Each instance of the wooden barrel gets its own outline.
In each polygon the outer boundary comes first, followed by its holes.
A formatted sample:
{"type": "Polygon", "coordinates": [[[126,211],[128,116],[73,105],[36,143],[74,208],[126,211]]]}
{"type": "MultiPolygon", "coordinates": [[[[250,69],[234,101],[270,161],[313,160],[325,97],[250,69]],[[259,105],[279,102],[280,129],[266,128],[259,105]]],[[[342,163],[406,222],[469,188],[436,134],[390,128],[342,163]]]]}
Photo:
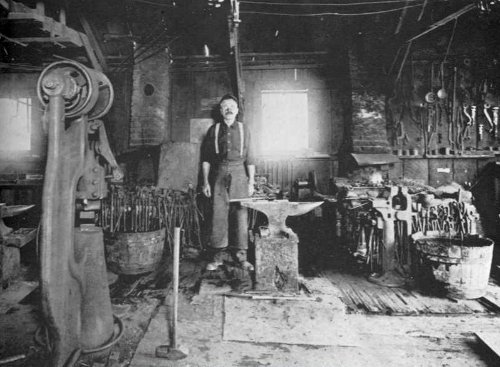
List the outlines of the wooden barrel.
{"type": "Polygon", "coordinates": [[[161,261],[163,253],[165,238],[165,228],[156,231],[123,233],[124,232],[105,233],[104,239],[106,254],[106,260],[109,270],[119,274],[125,274],[132,275],[150,272],[155,270],[161,261]]]}
{"type": "Polygon", "coordinates": [[[424,233],[420,232],[412,235],[419,257],[417,275],[424,286],[431,287],[435,289],[443,289],[448,297],[458,299],[474,299],[482,297],[487,289],[493,255],[494,242],[490,239],[471,235],[462,238],[444,236],[438,232],[430,232],[424,233]]]}

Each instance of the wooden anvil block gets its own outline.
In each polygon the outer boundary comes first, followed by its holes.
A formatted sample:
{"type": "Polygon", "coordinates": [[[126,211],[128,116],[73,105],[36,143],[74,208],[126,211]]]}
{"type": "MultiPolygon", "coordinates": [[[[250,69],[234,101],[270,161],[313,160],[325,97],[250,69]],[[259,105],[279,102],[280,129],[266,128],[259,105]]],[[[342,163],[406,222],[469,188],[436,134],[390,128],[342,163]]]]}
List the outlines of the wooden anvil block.
{"type": "Polygon", "coordinates": [[[256,290],[270,291],[289,292],[297,293],[299,289],[298,280],[298,241],[294,235],[293,238],[269,236],[271,237],[262,237],[256,234],[255,239],[255,264],[256,290]]]}

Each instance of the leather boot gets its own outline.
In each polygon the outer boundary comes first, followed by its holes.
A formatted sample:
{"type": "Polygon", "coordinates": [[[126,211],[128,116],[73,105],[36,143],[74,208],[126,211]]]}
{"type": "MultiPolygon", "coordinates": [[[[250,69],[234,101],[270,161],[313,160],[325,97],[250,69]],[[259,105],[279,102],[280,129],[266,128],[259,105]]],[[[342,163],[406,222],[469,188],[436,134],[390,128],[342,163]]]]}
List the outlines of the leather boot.
{"type": "Polygon", "coordinates": [[[234,256],[235,260],[242,268],[247,270],[250,271],[254,271],[254,267],[247,259],[247,250],[245,249],[234,249],[234,256]]]}
{"type": "Polygon", "coordinates": [[[208,271],[214,271],[218,269],[218,267],[223,265],[225,261],[230,261],[230,257],[226,250],[226,248],[222,248],[218,249],[211,249],[209,250],[210,262],[207,264],[206,269],[208,271]]]}

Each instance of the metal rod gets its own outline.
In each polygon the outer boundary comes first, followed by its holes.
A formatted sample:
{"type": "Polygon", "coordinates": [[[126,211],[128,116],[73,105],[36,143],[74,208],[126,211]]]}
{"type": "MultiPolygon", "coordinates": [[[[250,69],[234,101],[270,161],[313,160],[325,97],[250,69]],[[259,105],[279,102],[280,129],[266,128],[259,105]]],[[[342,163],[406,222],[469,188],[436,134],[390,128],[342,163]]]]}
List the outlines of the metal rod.
{"type": "Polygon", "coordinates": [[[17,360],[25,359],[27,356],[24,354],[20,354],[13,356],[4,358],[0,360],[0,365],[8,364],[12,362],[19,361],[17,360]]]}
{"type": "Polygon", "coordinates": [[[179,277],[179,265],[180,243],[180,227],[174,227],[174,238],[173,261],[173,305],[172,328],[171,332],[172,340],[171,347],[177,350],[177,327],[178,305],[178,299],[179,277]]]}
{"type": "Polygon", "coordinates": [[[442,26],[464,14],[474,9],[475,9],[476,5],[474,4],[469,4],[464,7],[456,12],[455,12],[435,23],[431,25],[428,29],[417,35],[409,39],[407,42],[410,42],[417,39],[426,34],[442,26]]]}
{"type": "Polygon", "coordinates": [[[1,33],[0,34],[0,38],[3,38],[8,41],[22,46],[25,47],[29,46],[28,45],[27,43],[21,42],[15,39],[8,37],[1,33]]]}

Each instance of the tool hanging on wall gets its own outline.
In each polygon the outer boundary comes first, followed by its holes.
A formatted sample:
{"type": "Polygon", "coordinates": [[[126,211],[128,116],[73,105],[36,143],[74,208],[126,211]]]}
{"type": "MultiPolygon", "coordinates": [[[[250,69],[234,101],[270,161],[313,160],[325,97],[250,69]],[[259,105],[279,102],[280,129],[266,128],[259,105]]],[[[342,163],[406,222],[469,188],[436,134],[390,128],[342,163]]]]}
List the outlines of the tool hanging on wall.
{"type": "MultiPolygon", "coordinates": [[[[482,121],[482,119],[477,120],[477,106],[471,106],[471,113],[473,124],[477,125],[477,142],[478,143],[483,140],[484,129],[484,125],[482,121]]],[[[477,143],[477,149],[479,146],[477,143]]]]}
{"type": "Polygon", "coordinates": [[[407,134],[404,128],[404,123],[401,118],[396,124],[396,144],[402,149],[405,145],[409,143],[409,139],[407,134]]]}
{"type": "Polygon", "coordinates": [[[388,117],[393,121],[394,125],[394,134],[393,132],[394,139],[393,143],[397,146],[402,150],[405,145],[409,143],[409,139],[404,126],[404,120],[406,116],[411,119],[408,112],[410,108],[407,103],[402,102],[398,99],[402,93],[401,88],[401,82],[399,82],[398,85],[399,86],[395,96],[391,98],[388,104],[388,117]],[[399,115],[396,120],[395,114],[399,106],[399,115]]]}
{"type": "Polygon", "coordinates": [[[490,13],[493,7],[500,5],[500,1],[498,0],[476,0],[476,5],[479,10],[483,13],[490,13]]]}
{"type": "Polygon", "coordinates": [[[487,123],[488,121],[489,127],[488,132],[490,133],[494,133],[494,131],[495,127],[492,119],[489,113],[489,109],[491,108],[490,104],[485,102],[483,105],[483,113],[486,118],[487,123]]]}
{"type": "Polygon", "coordinates": [[[457,109],[456,114],[457,118],[456,125],[456,141],[457,153],[463,154],[464,149],[465,129],[465,125],[463,119],[463,108],[460,103],[457,103],[457,109]]]}
{"type": "Polygon", "coordinates": [[[471,140],[470,130],[473,125],[473,120],[472,116],[468,111],[470,106],[466,104],[464,104],[463,107],[463,112],[467,118],[467,121],[465,122],[465,126],[463,134],[465,140],[471,140]]]}
{"type": "Polygon", "coordinates": [[[451,118],[449,121],[448,136],[448,140],[450,148],[455,152],[456,146],[456,141],[455,137],[456,133],[457,115],[457,69],[455,66],[453,69],[452,99],[451,104],[451,118]]]}
{"type": "Polygon", "coordinates": [[[435,134],[438,130],[437,110],[436,108],[435,99],[433,102],[428,104],[427,109],[427,117],[426,130],[426,134],[424,134],[424,155],[427,156],[431,154],[432,141],[435,134]]]}
{"type": "Polygon", "coordinates": [[[495,83],[487,79],[483,81],[482,86],[483,113],[489,126],[488,132],[492,135],[493,138],[497,139],[499,135],[498,130],[499,111],[500,101],[500,95],[499,97],[495,83]]]}
{"type": "Polygon", "coordinates": [[[499,134],[498,133],[499,112],[499,108],[498,106],[494,106],[492,109],[493,113],[493,117],[494,133],[494,137],[497,138],[498,138],[499,134]]]}
{"type": "Polygon", "coordinates": [[[446,90],[444,78],[444,60],[440,65],[440,72],[441,84],[441,88],[438,90],[437,95],[439,99],[443,100],[447,99],[448,95],[447,91],[446,90]]]}

